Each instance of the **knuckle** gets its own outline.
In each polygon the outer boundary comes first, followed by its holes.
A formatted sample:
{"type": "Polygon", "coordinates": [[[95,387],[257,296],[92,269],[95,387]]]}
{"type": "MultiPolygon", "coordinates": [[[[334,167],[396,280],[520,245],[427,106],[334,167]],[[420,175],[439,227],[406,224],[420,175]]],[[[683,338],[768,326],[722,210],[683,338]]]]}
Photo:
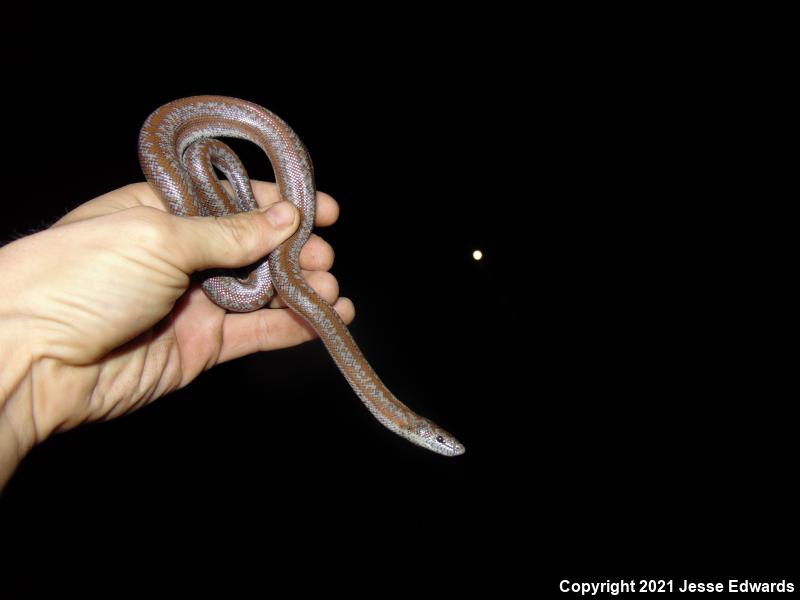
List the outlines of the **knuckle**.
{"type": "Polygon", "coordinates": [[[305,265],[309,268],[328,270],[333,266],[335,259],[335,253],[333,248],[327,241],[313,233],[309,240],[301,252],[301,259],[305,265]]]}
{"type": "Polygon", "coordinates": [[[174,232],[173,227],[170,223],[169,215],[157,209],[149,207],[136,207],[129,210],[129,216],[130,218],[128,222],[130,237],[136,240],[139,244],[151,247],[161,247],[170,239],[174,237],[174,232]]]}
{"type": "Polygon", "coordinates": [[[152,193],[152,189],[148,183],[144,182],[137,182],[135,183],[130,183],[123,186],[118,190],[121,192],[130,195],[137,198],[141,196],[148,193],[152,193]]]}
{"type": "Polygon", "coordinates": [[[274,324],[269,317],[268,309],[263,309],[256,313],[259,317],[256,325],[255,332],[257,344],[259,351],[265,351],[271,349],[276,334],[274,324]]]}
{"type": "Polygon", "coordinates": [[[234,246],[249,249],[254,245],[254,241],[258,239],[256,228],[252,219],[248,219],[236,216],[232,217],[215,217],[216,222],[225,238],[234,246]]]}
{"type": "Polygon", "coordinates": [[[330,272],[317,272],[314,277],[314,286],[320,294],[328,300],[337,298],[339,294],[339,286],[338,281],[330,272]]]}
{"type": "Polygon", "coordinates": [[[333,247],[328,242],[323,239],[318,237],[318,246],[317,259],[322,267],[322,268],[329,269],[334,265],[335,253],[333,247]]]}
{"type": "Polygon", "coordinates": [[[137,182],[126,185],[111,193],[118,194],[129,202],[131,206],[154,207],[158,208],[163,205],[161,199],[151,185],[146,182],[137,182]]]}

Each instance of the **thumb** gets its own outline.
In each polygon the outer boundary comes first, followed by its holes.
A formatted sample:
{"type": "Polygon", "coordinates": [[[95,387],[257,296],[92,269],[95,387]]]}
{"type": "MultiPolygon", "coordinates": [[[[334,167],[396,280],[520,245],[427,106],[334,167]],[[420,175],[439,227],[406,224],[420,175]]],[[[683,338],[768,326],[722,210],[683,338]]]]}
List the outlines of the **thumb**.
{"type": "Polygon", "coordinates": [[[294,205],[286,201],[282,201],[262,209],[220,217],[210,217],[180,218],[179,234],[185,254],[182,266],[189,272],[213,268],[230,268],[248,265],[265,256],[294,233],[299,224],[299,212],[294,205]]]}

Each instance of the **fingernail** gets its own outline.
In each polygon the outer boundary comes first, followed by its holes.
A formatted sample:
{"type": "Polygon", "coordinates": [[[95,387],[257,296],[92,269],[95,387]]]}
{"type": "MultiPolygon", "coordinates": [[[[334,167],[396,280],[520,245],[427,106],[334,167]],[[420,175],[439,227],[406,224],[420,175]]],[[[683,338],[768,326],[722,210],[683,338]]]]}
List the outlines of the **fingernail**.
{"type": "Polygon", "coordinates": [[[272,225],[277,228],[283,228],[292,224],[294,220],[294,208],[288,201],[283,201],[273,205],[267,209],[265,214],[272,225]]]}

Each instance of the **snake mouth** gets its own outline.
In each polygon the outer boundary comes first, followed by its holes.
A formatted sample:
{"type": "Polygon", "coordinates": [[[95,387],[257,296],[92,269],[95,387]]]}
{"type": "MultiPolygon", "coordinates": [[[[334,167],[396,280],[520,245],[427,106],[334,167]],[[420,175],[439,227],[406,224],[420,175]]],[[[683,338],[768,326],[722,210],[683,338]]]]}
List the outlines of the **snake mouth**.
{"type": "Polygon", "coordinates": [[[459,442],[454,440],[452,447],[447,449],[450,450],[449,456],[459,456],[464,454],[466,450],[465,446],[459,442]]]}

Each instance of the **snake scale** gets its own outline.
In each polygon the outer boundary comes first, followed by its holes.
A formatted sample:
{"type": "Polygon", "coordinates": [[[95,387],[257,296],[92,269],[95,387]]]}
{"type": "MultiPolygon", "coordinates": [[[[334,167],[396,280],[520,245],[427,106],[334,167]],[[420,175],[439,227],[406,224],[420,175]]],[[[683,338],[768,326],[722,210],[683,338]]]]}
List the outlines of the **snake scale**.
{"type": "Polygon", "coordinates": [[[359,349],[345,324],[333,308],[306,283],[300,271],[299,255],[311,232],[315,217],[315,189],[312,164],[306,149],[294,131],[275,114],[253,103],[223,96],[200,96],[175,100],[157,109],[145,121],[139,136],[139,160],[147,180],[160,195],[171,213],[184,216],[218,216],[257,209],[257,205],[245,168],[232,150],[216,137],[240,138],[255,143],[266,153],[273,167],[280,197],[293,203],[300,211],[300,225],[296,232],[242,278],[231,272],[211,271],[203,283],[203,290],[214,303],[230,311],[245,312],[260,309],[269,302],[275,290],[287,305],[313,327],[347,381],[372,414],[387,428],[413,443],[446,456],[461,455],[465,449],[453,436],[427,419],[416,414],[394,396],[378,377],[359,349]],[[234,190],[232,194],[223,187],[213,168],[223,172],[234,190]]]}

